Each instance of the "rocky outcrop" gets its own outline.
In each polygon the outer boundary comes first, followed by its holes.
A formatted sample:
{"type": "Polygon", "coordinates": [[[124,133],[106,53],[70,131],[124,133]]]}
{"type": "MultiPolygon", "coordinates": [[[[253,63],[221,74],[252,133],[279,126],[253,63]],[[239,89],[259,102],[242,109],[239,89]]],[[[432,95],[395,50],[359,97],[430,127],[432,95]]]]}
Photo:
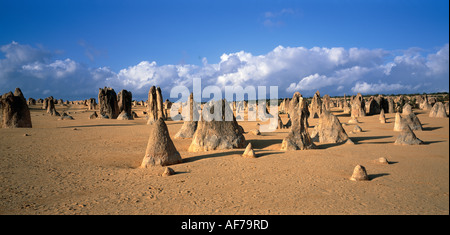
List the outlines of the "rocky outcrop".
{"type": "Polygon", "coordinates": [[[32,128],[32,125],[30,113],[26,100],[20,88],[15,88],[14,94],[10,92],[3,94],[0,100],[1,107],[2,111],[2,128],[32,128]]]}

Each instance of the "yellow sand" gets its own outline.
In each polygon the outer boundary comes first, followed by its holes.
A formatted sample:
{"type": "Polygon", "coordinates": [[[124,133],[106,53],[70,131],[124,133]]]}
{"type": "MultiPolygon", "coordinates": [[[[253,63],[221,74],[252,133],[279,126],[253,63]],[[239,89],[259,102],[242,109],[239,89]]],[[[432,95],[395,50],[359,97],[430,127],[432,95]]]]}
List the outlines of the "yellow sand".
{"type": "MultiPolygon", "coordinates": [[[[258,158],[251,159],[240,157],[245,149],[193,153],[187,152],[191,139],[173,140],[184,161],[180,164],[170,166],[177,174],[167,177],[160,176],[163,168],[145,169],[139,168],[145,152],[149,134],[141,106],[133,107],[140,117],[134,120],[87,119],[93,111],[85,111],[87,107],[79,105],[67,107],[56,105],[57,112],[68,111],[76,120],[59,121],[36,105],[31,107],[32,129],[0,129],[0,214],[449,214],[449,119],[429,118],[428,111],[414,110],[424,127],[424,131],[415,131],[416,136],[427,144],[418,146],[398,146],[393,144],[399,132],[393,132],[394,114],[386,114],[387,124],[380,124],[377,115],[358,118],[363,132],[350,134],[355,124],[343,126],[355,145],[317,144],[320,149],[288,152],[279,151],[283,139],[289,130],[279,130],[257,136],[250,133],[244,135],[252,144],[258,158]],[[366,182],[356,182],[348,180],[357,164],[365,166],[371,180],[366,182]],[[376,162],[381,157],[387,158],[392,164],[384,165],[376,162]]],[[[182,122],[166,121],[171,137],[181,128],[182,122]]],[[[333,113],[339,117],[341,123],[347,123],[350,117],[342,114],[339,109],[333,109],[333,113]]],[[[240,122],[246,131],[256,128],[257,122],[240,122]]],[[[319,119],[309,119],[310,132],[319,119]]],[[[287,115],[281,115],[283,122],[287,122],[287,115]]]]}

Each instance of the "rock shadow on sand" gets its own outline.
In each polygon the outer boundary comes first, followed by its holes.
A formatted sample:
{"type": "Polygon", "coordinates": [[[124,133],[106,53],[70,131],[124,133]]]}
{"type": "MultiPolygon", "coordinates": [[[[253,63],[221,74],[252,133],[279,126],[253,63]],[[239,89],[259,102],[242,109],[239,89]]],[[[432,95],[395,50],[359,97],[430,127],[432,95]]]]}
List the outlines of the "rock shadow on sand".
{"type": "Polygon", "coordinates": [[[431,131],[443,128],[441,127],[422,127],[422,130],[425,131],[431,131]]]}
{"type": "Polygon", "coordinates": [[[141,125],[137,123],[118,123],[116,124],[105,124],[87,125],[79,125],[71,126],[57,127],[60,128],[76,128],[93,127],[113,127],[128,126],[132,126],[141,125]]]}
{"type": "Polygon", "coordinates": [[[377,174],[370,174],[368,175],[369,179],[369,181],[373,180],[373,179],[385,176],[390,175],[389,173],[381,173],[377,174]]]}
{"type": "Polygon", "coordinates": [[[192,162],[204,159],[213,158],[222,157],[230,155],[236,155],[234,154],[241,155],[244,151],[245,150],[241,150],[237,151],[233,151],[219,152],[214,152],[212,153],[195,156],[189,157],[187,158],[183,158],[183,162],[181,163],[185,163],[192,162]]]}
{"type": "Polygon", "coordinates": [[[277,145],[277,144],[281,145],[282,143],[282,139],[253,139],[248,141],[251,142],[251,143],[254,149],[263,149],[273,145],[277,145]]]}
{"type": "MultiPolygon", "coordinates": [[[[356,144],[362,144],[360,142],[368,140],[384,139],[388,138],[392,138],[394,136],[360,136],[358,137],[351,137],[351,140],[356,144]]],[[[382,144],[393,143],[393,141],[379,141],[375,142],[364,142],[363,144],[382,144]]]]}

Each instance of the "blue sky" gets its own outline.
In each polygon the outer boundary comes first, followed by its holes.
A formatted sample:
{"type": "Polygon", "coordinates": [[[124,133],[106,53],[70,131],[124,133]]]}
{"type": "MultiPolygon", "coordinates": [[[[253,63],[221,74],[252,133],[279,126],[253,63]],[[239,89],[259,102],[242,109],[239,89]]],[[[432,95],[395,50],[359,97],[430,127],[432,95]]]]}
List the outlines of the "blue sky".
{"type": "Polygon", "coordinates": [[[293,91],[299,91],[307,97],[319,89],[322,94],[339,95],[359,92],[368,94],[385,93],[385,94],[448,91],[449,2],[445,0],[401,1],[350,0],[282,1],[190,1],[8,1],[0,0],[0,92],[4,93],[20,86],[26,96],[45,97],[50,95],[67,99],[96,97],[99,87],[110,86],[117,90],[127,89],[132,91],[134,97],[144,99],[151,85],[160,85],[166,95],[174,85],[191,85],[193,76],[202,78],[202,85],[279,85],[279,96],[292,96],[293,91]]]}

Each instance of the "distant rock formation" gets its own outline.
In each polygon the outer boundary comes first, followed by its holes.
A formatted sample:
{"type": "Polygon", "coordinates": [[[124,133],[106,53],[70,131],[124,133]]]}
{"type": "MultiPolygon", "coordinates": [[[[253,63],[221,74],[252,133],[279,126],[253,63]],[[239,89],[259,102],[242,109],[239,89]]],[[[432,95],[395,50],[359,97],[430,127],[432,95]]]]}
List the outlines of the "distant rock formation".
{"type": "Polygon", "coordinates": [[[132,93],[129,91],[125,90],[121,90],[118,94],[118,108],[120,113],[117,118],[119,120],[133,120],[134,118],[131,111],[132,105],[131,103],[132,99],[132,93]]]}
{"type": "Polygon", "coordinates": [[[386,123],[385,113],[384,109],[382,109],[379,116],[380,123],[386,123]]]}
{"type": "Polygon", "coordinates": [[[54,101],[55,101],[53,97],[49,97],[47,100],[47,113],[48,113],[52,116],[60,116],[59,112],[57,112],[55,106],[54,101]]]}
{"type": "Polygon", "coordinates": [[[365,102],[361,94],[359,92],[355,97],[353,96],[352,95],[350,103],[351,105],[351,116],[354,117],[361,117],[366,116],[365,106],[365,102]]]}
{"type": "Polygon", "coordinates": [[[318,91],[317,90],[313,97],[311,101],[311,110],[310,112],[311,118],[319,118],[321,113],[322,113],[322,101],[320,97],[320,92],[318,91]]]}
{"type": "Polygon", "coordinates": [[[89,117],[89,119],[94,119],[98,118],[98,115],[96,111],[94,111],[89,117]]]}
{"type": "Polygon", "coordinates": [[[434,104],[434,105],[431,109],[430,114],[429,112],[429,117],[440,118],[444,118],[448,117],[446,111],[445,107],[442,102],[438,102],[434,104]]]}
{"type": "Polygon", "coordinates": [[[91,98],[87,100],[86,103],[88,107],[88,110],[95,110],[97,108],[97,104],[95,98],[91,98]]]}
{"type": "Polygon", "coordinates": [[[117,100],[117,96],[114,90],[114,89],[107,87],[103,88],[99,88],[98,100],[99,102],[100,109],[99,111],[101,116],[104,118],[116,119],[118,117],[119,113],[119,109],[117,100]]]}
{"type": "Polygon", "coordinates": [[[402,109],[402,115],[408,115],[412,113],[412,109],[411,105],[407,103],[407,104],[404,105],[402,109]]]}

